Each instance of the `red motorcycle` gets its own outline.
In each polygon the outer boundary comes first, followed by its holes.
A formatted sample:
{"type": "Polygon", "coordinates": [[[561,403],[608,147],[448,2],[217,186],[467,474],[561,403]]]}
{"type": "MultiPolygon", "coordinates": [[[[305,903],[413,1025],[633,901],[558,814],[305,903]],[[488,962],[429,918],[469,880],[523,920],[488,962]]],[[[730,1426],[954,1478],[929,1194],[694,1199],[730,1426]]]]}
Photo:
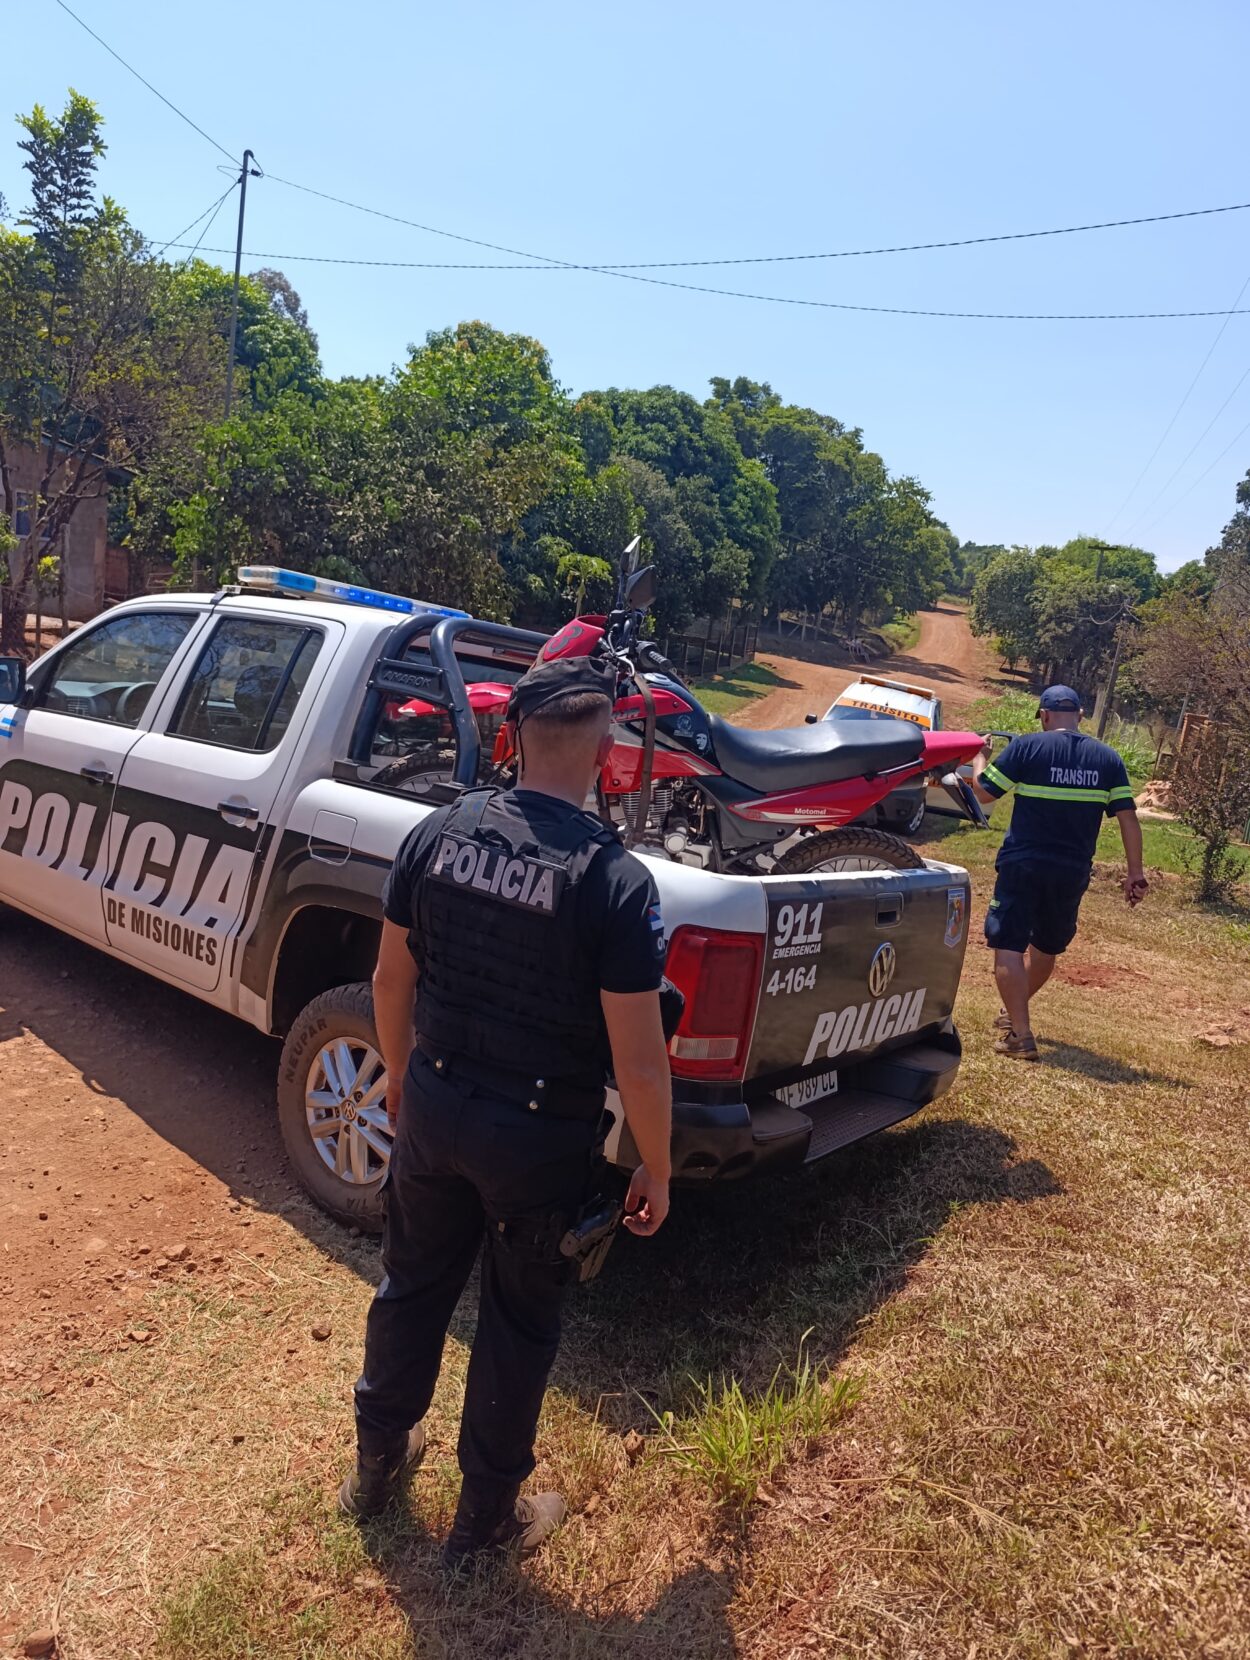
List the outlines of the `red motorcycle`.
{"type": "MultiPolygon", "coordinates": [[[[984,742],[975,732],[925,731],[911,721],[886,719],[852,724],[813,720],[800,728],[766,732],[741,728],[706,711],[641,629],[655,594],[653,566],[623,578],[617,606],[609,616],[576,617],[554,634],[538,654],[542,660],[596,653],[614,663],[618,677],[613,746],[595,789],[600,816],[619,827],[629,845],[681,862],[724,872],[757,874],[923,867],[923,860],[906,840],[853,822],[900,784],[923,775],[945,786],[963,815],[983,828],[986,817],[956,767],[972,759],[984,742]]],[[[396,709],[401,720],[429,722],[436,751],[416,752],[382,770],[375,780],[439,798],[455,757],[446,713],[416,698],[396,709]]],[[[473,682],[466,689],[483,738],[495,740],[490,782],[507,784],[515,774],[515,732],[504,717],[510,687],[500,682],[473,682]]]]}
{"type": "MultiPolygon", "coordinates": [[[[971,732],[927,731],[904,719],[848,724],[811,720],[801,728],[766,732],[742,728],[705,711],[656,647],[642,635],[643,620],[655,596],[654,567],[646,567],[624,580],[618,605],[609,617],[578,617],[559,630],[539,653],[544,660],[595,653],[607,656],[619,670],[613,746],[597,784],[600,813],[621,828],[629,844],[718,871],[794,873],[854,869],[921,868],[924,861],[905,840],[882,831],[852,823],[898,785],[923,775],[943,784],[965,816],[982,828],[987,821],[969,786],[954,770],[981,750],[984,739],[971,732]]],[[[512,728],[505,724],[496,740],[495,763],[505,767],[512,759],[512,728]]]]}

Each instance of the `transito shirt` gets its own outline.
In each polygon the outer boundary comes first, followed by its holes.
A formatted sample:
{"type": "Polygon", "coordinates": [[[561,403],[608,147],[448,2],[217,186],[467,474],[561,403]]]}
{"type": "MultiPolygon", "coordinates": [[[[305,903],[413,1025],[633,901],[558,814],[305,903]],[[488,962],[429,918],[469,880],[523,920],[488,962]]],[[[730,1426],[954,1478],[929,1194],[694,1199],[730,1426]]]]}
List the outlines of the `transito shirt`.
{"type": "Polygon", "coordinates": [[[999,798],[1014,789],[1016,795],[1010,828],[997,860],[998,867],[1028,861],[1041,861],[1087,872],[1091,868],[1102,820],[1136,805],[1123,761],[1114,749],[1076,730],[1054,730],[1015,737],[995,761],[986,765],[979,780],[983,788],[999,798]]]}

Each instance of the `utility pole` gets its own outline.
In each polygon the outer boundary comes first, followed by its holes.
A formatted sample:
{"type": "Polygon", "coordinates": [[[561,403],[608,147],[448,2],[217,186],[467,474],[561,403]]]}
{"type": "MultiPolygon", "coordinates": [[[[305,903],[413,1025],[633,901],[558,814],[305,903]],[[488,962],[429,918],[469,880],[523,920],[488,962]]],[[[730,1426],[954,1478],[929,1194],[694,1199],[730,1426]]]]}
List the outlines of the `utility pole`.
{"type": "Polygon", "coordinates": [[[239,176],[240,194],[229,340],[228,362],[224,402],[224,415],[228,418],[231,412],[233,392],[233,377],[235,366],[239,294],[247,183],[248,176],[263,177],[261,170],[251,165],[255,158],[251,149],[246,149],[243,153],[241,172],[239,176]]]}
{"type": "Polygon", "coordinates": [[[1095,710],[1096,722],[1095,736],[1100,740],[1104,737],[1114,696],[1127,622],[1132,612],[1132,600],[1126,594],[1122,599],[1122,604],[1115,631],[1113,653],[1106,680],[1097,697],[1095,710]]]}
{"type": "Polygon", "coordinates": [[[1095,582],[1101,582],[1103,566],[1103,557],[1106,552],[1117,551],[1119,545],[1113,545],[1102,542],[1092,542],[1088,545],[1096,551],[1096,561],[1093,575],[1095,582]]]}
{"type": "MultiPolygon", "coordinates": [[[[1118,671],[1122,647],[1123,622],[1128,610],[1123,609],[1117,622],[1114,643],[1113,655],[1107,679],[1097,696],[1095,707],[1096,735],[1099,740],[1103,738],[1109,717],[1118,671]]],[[[1097,552],[1093,576],[1096,584],[1102,580],[1104,554],[1116,550],[1118,546],[1099,541],[1088,544],[1097,552]]]]}

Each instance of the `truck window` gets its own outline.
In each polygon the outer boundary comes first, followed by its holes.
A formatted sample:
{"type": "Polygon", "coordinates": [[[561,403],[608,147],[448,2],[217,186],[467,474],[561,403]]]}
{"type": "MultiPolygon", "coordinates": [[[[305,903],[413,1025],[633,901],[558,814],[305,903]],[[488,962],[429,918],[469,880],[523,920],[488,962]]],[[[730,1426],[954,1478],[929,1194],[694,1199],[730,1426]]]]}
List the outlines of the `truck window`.
{"type": "Polygon", "coordinates": [[[223,618],[211,634],[190,676],[169,729],[172,735],[229,748],[261,752],[275,748],[286,732],[321,645],[322,631],[295,623],[245,618],[223,618]]]}
{"type": "Polygon", "coordinates": [[[114,617],[71,642],[55,659],[36,696],[36,707],[132,728],[138,724],[180,644],[198,619],[192,611],[164,612],[146,611],[114,617]]]}

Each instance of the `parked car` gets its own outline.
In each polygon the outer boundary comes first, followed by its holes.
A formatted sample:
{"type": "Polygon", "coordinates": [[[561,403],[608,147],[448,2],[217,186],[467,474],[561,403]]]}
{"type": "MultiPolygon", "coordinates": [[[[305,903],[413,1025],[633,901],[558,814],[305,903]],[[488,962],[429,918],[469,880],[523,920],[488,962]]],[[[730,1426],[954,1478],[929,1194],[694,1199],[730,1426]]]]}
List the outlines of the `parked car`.
{"type": "MultiPolygon", "coordinates": [[[[824,719],[838,721],[909,720],[927,730],[938,730],[941,726],[941,699],[932,688],[878,676],[863,675],[844,690],[825,713],[824,719]]],[[[925,811],[943,802],[942,810],[950,809],[950,800],[940,786],[927,786],[922,778],[900,786],[872,809],[862,822],[875,824],[898,833],[913,834],[919,830],[925,811]]]]}

